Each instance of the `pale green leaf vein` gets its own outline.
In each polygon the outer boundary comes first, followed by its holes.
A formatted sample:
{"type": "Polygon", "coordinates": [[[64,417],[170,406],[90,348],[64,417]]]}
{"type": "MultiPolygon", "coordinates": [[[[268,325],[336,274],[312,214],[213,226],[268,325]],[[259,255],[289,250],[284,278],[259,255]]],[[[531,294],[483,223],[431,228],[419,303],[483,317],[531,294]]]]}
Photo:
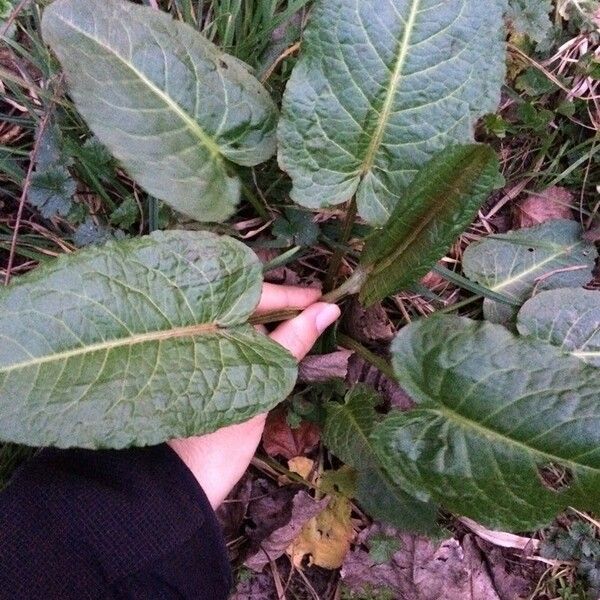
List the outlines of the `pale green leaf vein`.
{"type": "Polygon", "coordinates": [[[219,147],[194,119],[189,116],[174,100],[153,82],[133,64],[119,54],[112,48],[97,38],[58,15],[54,16],[78,33],[100,46],[107,52],[112,55],[135,74],[158,98],[184,122],[187,127],[192,133],[207,149],[213,157],[221,159],[221,153],[219,147]]]}
{"type": "Polygon", "coordinates": [[[368,173],[373,166],[376,155],[383,139],[384,133],[393,110],[395,98],[401,82],[404,68],[408,55],[408,51],[410,47],[410,42],[415,25],[421,2],[421,0],[413,0],[401,42],[397,60],[391,77],[389,86],[375,131],[368,148],[363,163],[363,174],[368,173]]]}

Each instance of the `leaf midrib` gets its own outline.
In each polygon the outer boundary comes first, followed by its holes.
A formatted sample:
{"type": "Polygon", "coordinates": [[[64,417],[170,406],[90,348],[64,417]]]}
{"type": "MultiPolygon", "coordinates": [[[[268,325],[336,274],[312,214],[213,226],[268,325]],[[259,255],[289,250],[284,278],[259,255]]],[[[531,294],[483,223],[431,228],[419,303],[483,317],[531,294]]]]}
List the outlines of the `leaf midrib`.
{"type": "Polygon", "coordinates": [[[216,332],[220,329],[218,325],[210,323],[204,323],[188,326],[135,334],[130,336],[91,344],[52,354],[48,354],[12,364],[6,367],[0,367],[0,374],[36,366],[47,363],[65,361],[71,358],[102,351],[108,352],[120,348],[158,341],[196,336],[216,332]]]}
{"type": "Polygon", "coordinates": [[[188,115],[185,110],[149,79],[131,63],[129,62],[112,48],[86,31],[78,27],[70,21],[66,20],[57,14],[53,16],[64,24],[93,42],[99,45],[118,60],[130,70],[163,102],[183,121],[186,126],[192,133],[207,149],[213,158],[222,160],[222,157],[220,148],[195,120],[188,115]]]}
{"type": "MultiPolygon", "coordinates": [[[[412,228],[409,234],[401,245],[397,246],[393,252],[377,263],[373,271],[373,275],[378,275],[385,271],[401,259],[406,250],[411,247],[416,240],[423,241],[421,234],[435,219],[465,193],[465,188],[462,184],[463,181],[470,182],[472,178],[472,170],[468,168],[474,164],[475,160],[462,171],[460,178],[450,191],[445,194],[441,201],[436,202],[433,209],[429,209],[430,202],[422,204],[426,210],[421,216],[418,225],[412,228]]],[[[434,198],[439,199],[440,194],[435,194],[434,198]]],[[[485,169],[485,165],[481,172],[483,173],[485,169]]],[[[431,201],[431,196],[426,200],[431,201]]]]}
{"type": "Polygon", "coordinates": [[[413,0],[408,20],[407,20],[396,63],[390,81],[390,85],[382,108],[380,117],[374,134],[372,138],[363,161],[362,174],[365,175],[370,171],[374,164],[375,157],[381,145],[383,138],[392,110],[395,97],[401,82],[410,44],[410,41],[421,2],[421,0],[413,0]]]}
{"type": "Polygon", "coordinates": [[[497,439],[502,443],[511,446],[515,446],[522,449],[527,454],[532,455],[532,454],[541,456],[550,461],[569,466],[576,472],[583,470],[587,470],[592,472],[597,475],[600,475],[600,469],[589,466],[581,463],[577,463],[567,458],[561,457],[527,445],[524,443],[483,425],[478,422],[468,418],[445,405],[441,405],[437,404],[435,407],[423,408],[424,411],[429,411],[438,415],[447,420],[456,422],[458,426],[464,429],[478,431],[484,437],[497,439]]]}
{"type": "Polygon", "coordinates": [[[576,357],[581,358],[585,358],[589,357],[593,358],[596,357],[600,357],[600,350],[594,351],[586,351],[574,350],[572,351],[567,351],[567,352],[576,357]]]}
{"type": "Polygon", "coordinates": [[[512,277],[510,277],[500,283],[497,283],[490,288],[493,291],[498,291],[503,289],[513,283],[521,280],[531,274],[536,272],[542,267],[560,257],[569,253],[576,248],[582,245],[582,241],[578,241],[570,246],[562,247],[560,251],[548,257],[542,261],[512,277]]]}

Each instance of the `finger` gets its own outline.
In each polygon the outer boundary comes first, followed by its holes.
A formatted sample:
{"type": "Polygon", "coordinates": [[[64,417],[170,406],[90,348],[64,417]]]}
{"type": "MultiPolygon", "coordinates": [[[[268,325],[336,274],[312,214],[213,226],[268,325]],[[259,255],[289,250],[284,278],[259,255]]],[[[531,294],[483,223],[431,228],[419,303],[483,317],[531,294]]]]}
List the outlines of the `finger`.
{"type": "Polygon", "coordinates": [[[322,332],[340,316],[340,310],[337,305],[320,302],[312,305],[298,316],[281,324],[271,333],[270,337],[283,346],[298,360],[302,359],[310,350],[322,332]]]}
{"type": "Polygon", "coordinates": [[[300,309],[306,308],[318,300],[322,294],[320,290],[316,288],[305,288],[265,283],[263,285],[261,298],[257,308],[255,314],[259,315],[270,312],[286,309],[291,309],[295,308],[300,309]]]}

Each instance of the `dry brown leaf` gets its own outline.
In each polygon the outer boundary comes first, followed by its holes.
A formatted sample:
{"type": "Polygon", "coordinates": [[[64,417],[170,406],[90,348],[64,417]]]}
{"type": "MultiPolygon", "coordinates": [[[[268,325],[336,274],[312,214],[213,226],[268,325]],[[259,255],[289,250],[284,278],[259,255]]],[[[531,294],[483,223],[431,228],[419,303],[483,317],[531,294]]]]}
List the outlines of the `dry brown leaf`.
{"type": "Polygon", "coordinates": [[[461,522],[478,536],[487,541],[497,546],[508,548],[516,549],[530,553],[538,550],[540,544],[539,540],[533,538],[520,536],[506,532],[487,529],[472,519],[466,517],[462,517],[458,519],[461,522]]]}
{"type": "MultiPolygon", "coordinates": [[[[420,283],[426,287],[432,289],[443,285],[447,285],[447,281],[440,275],[435,271],[431,271],[422,278],[420,283]]],[[[438,263],[442,265],[440,266],[445,266],[444,263],[438,263]]]]}
{"type": "Polygon", "coordinates": [[[263,436],[262,441],[265,452],[271,456],[275,456],[280,455],[287,459],[289,459],[306,454],[315,448],[319,442],[320,438],[320,432],[318,427],[314,423],[303,421],[298,428],[292,429],[286,421],[286,410],[280,407],[270,413],[267,419],[263,436]]]}
{"type": "Polygon", "coordinates": [[[342,566],[344,560],[350,549],[350,545],[355,536],[351,520],[351,514],[352,508],[349,500],[342,497],[332,497],[324,510],[305,524],[300,534],[286,550],[296,568],[301,568],[304,559],[308,556],[308,564],[330,569],[336,569],[342,566]]]}
{"type": "Polygon", "coordinates": [[[247,473],[234,488],[225,501],[216,509],[216,514],[222,529],[225,539],[229,541],[238,537],[240,529],[244,521],[252,495],[252,482],[249,473],[247,473]]]}
{"type": "MultiPolygon", "coordinates": [[[[264,274],[264,281],[275,284],[296,286],[304,283],[296,272],[286,266],[282,266],[270,270],[264,274]]],[[[261,261],[265,264],[274,259],[279,255],[278,251],[273,249],[257,248],[255,252],[261,261]]]]}
{"type": "Polygon", "coordinates": [[[297,457],[293,458],[288,461],[288,470],[301,476],[303,479],[308,480],[310,474],[314,466],[314,461],[306,457],[302,456],[297,457]]]}
{"type": "Polygon", "coordinates": [[[414,407],[415,404],[405,391],[400,387],[396,381],[385,376],[375,367],[356,354],[353,354],[348,361],[348,371],[346,379],[347,383],[352,386],[359,382],[367,384],[373,387],[385,400],[385,408],[398,408],[401,410],[408,410],[414,407]]]}
{"type": "Polygon", "coordinates": [[[301,361],[299,368],[298,381],[306,383],[314,383],[325,382],[336,378],[345,379],[348,369],[348,362],[352,352],[346,349],[323,355],[310,355],[301,361]]]}
{"type": "Polygon", "coordinates": [[[530,582],[519,576],[510,574],[501,556],[495,556],[496,564],[488,564],[485,553],[481,551],[473,536],[466,534],[461,543],[453,538],[437,543],[422,537],[401,533],[390,526],[375,524],[359,534],[355,549],[347,557],[340,572],[346,588],[355,593],[370,589],[390,591],[393,598],[416,600],[515,600],[531,592],[529,588],[530,582]],[[400,540],[400,546],[388,563],[376,564],[365,549],[370,539],[378,535],[391,536],[400,540]]]}
{"type": "Polygon", "coordinates": [[[355,298],[351,301],[344,318],[348,334],[359,342],[368,344],[379,343],[388,343],[394,337],[395,329],[381,303],[377,303],[365,309],[355,298]]]}
{"type": "Polygon", "coordinates": [[[329,500],[325,498],[319,501],[314,500],[307,492],[300,490],[293,499],[290,519],[286,524],[274,531],[260,544],[260,548],[246,559],[244,565],[253,570],[260,572],[269,561],[273,561],[282,556],[288,547],[299,535],[306,523],[326,508],[329,500]]]}
{"type": "Polygon", "coordinates": [[[573,217],[571,206],[573,201],[573,196],[571,192],[561,187],[555,186],[535,194],[531,194],[516,206],[513,224],[515,228],[526,228],[552,220],[561,219],[572,219],[573,217]]]}

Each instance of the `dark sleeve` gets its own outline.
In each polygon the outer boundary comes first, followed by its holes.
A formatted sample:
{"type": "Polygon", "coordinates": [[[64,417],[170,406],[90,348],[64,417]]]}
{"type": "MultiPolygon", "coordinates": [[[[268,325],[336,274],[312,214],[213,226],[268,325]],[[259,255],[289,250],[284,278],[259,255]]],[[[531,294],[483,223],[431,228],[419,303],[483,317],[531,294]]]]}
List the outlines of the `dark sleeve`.
{"type": "Polygon", "coordinates": [[[0,496],[0,598],[15,600],[53,600],[112,599],[169,600],[173,599],[218,600],[227,598],[231,582],[231,572],[219,525],[204,493],[186,466],[167,445],[118,451],[61,450],[47,449],[40,452],[20,469],[0,496]]]}

